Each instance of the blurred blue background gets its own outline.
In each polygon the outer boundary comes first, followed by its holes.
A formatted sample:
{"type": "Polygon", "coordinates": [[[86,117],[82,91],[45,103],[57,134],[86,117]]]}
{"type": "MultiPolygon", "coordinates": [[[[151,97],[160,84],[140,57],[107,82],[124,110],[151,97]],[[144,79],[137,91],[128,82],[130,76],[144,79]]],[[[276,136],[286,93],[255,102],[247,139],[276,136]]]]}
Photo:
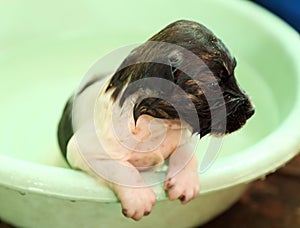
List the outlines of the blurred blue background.
{"type": "Polygon", "coordinates": [[[300,0],[252,0],[255,2],[261,5],[274,13],[282,18],[299,32],[300,32],[300,0]]]}

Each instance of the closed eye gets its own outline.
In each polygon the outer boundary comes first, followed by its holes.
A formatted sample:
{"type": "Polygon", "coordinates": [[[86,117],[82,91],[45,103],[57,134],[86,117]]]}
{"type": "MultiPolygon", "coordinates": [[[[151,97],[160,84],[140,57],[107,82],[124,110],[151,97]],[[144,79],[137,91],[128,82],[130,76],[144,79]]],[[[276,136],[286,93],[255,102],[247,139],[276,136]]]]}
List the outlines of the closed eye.
{"type": "Polygon", "coordinates": [[[171,73],[172,79],[175,83],[175,74],[177,70],[177,68],[171,65],[170,66],[171,73]]]}
{"type": "Polygon", "coordinates": [[[175,50],[171,52],[168,56],[168,58],[170,65],[174,65],[180,63],[182,61],[183,57],[182,58],[182,53],[177,50],[175,50]]]}
{"type": "Polygon", "coordinates": [[[216,80],[215,82],[211,82],[207,84],[208,88],[214,90],[220,89],[219,88],[219,84],[216,80]]]}

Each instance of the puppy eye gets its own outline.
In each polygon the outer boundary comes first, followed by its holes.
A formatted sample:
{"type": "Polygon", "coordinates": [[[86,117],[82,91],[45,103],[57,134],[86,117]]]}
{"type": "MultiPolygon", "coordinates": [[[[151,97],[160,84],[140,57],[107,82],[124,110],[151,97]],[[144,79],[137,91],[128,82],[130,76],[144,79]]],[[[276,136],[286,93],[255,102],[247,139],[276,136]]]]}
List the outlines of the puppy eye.
{"type": "Polygon", "coordinates": [[[219,76],[222,78],[228,78],[228,74],[227,70],[223,69],[222,71],[221,69],[219,76]]]}
{"type": "Polygon", "coordinates": [[[170,64],[174,64],[179,63],[182,59],[182,54],[178,51],[174,50],[176,51],[172,51],[168,56],[168,59],[170,63],[170,64]]]}
{"type": "Polygon", "coordinates": [[[209,83],[208,84],[208,88],[213,89],[211,90],[215,90],[219,88],[219,86],[218,82],[211,82],[209,83]]]}

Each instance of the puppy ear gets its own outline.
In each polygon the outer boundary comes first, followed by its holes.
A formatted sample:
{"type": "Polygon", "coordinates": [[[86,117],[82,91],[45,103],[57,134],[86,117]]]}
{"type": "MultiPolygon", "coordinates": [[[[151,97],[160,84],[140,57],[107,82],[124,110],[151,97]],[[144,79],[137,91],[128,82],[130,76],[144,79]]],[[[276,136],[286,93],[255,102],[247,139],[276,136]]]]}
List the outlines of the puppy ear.
{"type": "Polygon", "coordinates": [[[119,94],[130,80],[131,76],[131,74],[136,67],[138,59],[138,57],[136,53],[137,48],[133,49],[130,53],[124,60],[118,68],[112,77],[105,91],[106,92],[110,90],[111,89],[115,89],[112,95],[112,99],[115,101],[119,94]]]}
{"type": "Polygon", "coordinates": [[[143,99],[135,104],[133,110],[133,116],[135,123],[136,123],[139,117],[144,114],[149,115],[155,118],[173,119],[178,118],[178,114],[177,112],[171,104],[164,100],[159,98],[152,97],[148,97],[143,99]]]}

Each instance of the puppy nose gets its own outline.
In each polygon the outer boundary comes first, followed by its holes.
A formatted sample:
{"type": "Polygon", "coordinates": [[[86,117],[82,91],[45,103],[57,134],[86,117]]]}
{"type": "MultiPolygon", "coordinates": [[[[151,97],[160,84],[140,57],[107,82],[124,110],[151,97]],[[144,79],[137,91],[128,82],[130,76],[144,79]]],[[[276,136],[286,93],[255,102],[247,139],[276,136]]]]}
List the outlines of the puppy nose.
{"type": "Polygon", "coordinates": [[[255,112],[255,110],[256,109],[252,108],[248,110],[245,115],[246,115],[247,119],[251,117],[255,112]]]}
{"type": "Polygon", "coordinates": [[[240,97],[239,99],[240,105],[244,107],[245,113],[245,115],[247,119],[251,117],[255,112],[255,109],[253,105],[252,104],[252,103],[248,97],[240,97]]]}

